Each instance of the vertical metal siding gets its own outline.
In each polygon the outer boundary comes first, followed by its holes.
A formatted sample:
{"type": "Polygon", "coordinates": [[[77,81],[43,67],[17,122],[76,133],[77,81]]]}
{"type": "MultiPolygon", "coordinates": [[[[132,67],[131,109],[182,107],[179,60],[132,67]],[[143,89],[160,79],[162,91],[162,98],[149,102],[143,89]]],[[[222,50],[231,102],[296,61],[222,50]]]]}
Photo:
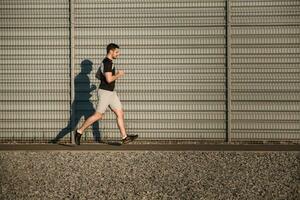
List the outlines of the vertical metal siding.
{"type": "MultiPolygon", "coordinates": [[[[82,1],[77,0],[75,5],[76,25],[76,69],[79,74],[81,62],[87,59],[93,62],[94,73],[105,55],[105,46],[112,42],[119,44],[121,48],[121,56],[116,62],[116,67],[125,70],[125,77],[117,81],[117,90],[125,109],[126,126],[129,133],[138,133],[142,139],[207,139],[224,140],[225,136],[225,25],[225,0],[203,1],[185,1],[169,0],[159,1],[155,0],[147,1],[130,0],[126,1],[119,0],[107,1],[92,0],[82,1]]],[[[113,114],[108,111],[100,125],[102,137],[115,138],[120,137],[113,114]]],[[[91,98],[95,106],[97,101],[95,91],[91,98]]],[[[92,74],[90,78],[94,84],[99,85],[92,74]]],[[[81,101],[82,105],[81,109],[87,109],[81,101]]],[[[91,132],[86,137],[91,138],[91,132]]]]}
{"type": "MultiPolygon", "coordinates": [[[[75,78],[70,77],[70,1],[66,0],[47,1],[43,0],[15,1],[4,0],[0,1],[0,78],[0,141],[36,141],[54,138],[62,130],[66,134],[71,131],[70,121],[79,127],[85,118],[92,114],[97,102],[96,90],[90,92],[94,83],[98,88],[99,82],[93,77],[104,55],[107,43],[114,42],[121,46],[121,56],[116,62],[117,68],[125,70],[126,76],[118,81],[116,89],[124,106],[127,129],[129,133],[138,133],[142,139],[202,139],[225,140],[226,120],[226,0],[189,0],[185,1],[171,0],[142,0],[74,0],[74,36],[75,78]],[[74,84],[74,102],[71,102],[71,80],[74,84]],[[90,74],[89,67],[93,69],[90,74]]],[[[291,140],[300,141],[300,0],[231,0],[231,31],[231,96],[231,141],[291,140]]],[[[107,112],[103,121],[88,130],[85,139],[94,140],[97,134],[105,138],[120,138],[115,119],[111,112],[107,112]]],[[[70,137],[65,135],[64,140],[69,141],[70,137]]]]}
{"type": "Polygon", "coordinates": [[[70,110],[69,61],[68,14],[69,5],[67,0],[61,1],[32,0],[26,1],[16,0],[12,1],[8,0],[1,0],[0,5],[0,29],[1,35],[0,52],[1,59],[0,74],[0,88],[1,92],[0,101],[0,140],[16,140],[20,141],[35,140],[45,140],[54,137],[68,122],[70,110]]]}
{"type": "Polygon", "coordinates": [[[233,0],[232,5],[232,88],[233,109],[232,112],[233,126],[232,130],[233,134],[233,140],[249,140],[253,141],[270,140],[300,140],[300,28],[300,1],[296,0],[255,0],[251,1],[233,0]]]}

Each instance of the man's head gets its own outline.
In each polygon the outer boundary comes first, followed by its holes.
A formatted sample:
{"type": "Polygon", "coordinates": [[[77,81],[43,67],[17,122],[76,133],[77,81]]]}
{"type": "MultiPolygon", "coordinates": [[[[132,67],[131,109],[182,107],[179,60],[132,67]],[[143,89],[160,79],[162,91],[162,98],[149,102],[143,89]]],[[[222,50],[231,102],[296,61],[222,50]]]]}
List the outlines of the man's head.
{"type": "Polygon", "coordinates": [[[119,46],[117,44],[111,43],[107,46],[106,51],[107,49],[107,55],[110,55],[111,57],[111,58],[115,59],[120,55],[119,46]]]}

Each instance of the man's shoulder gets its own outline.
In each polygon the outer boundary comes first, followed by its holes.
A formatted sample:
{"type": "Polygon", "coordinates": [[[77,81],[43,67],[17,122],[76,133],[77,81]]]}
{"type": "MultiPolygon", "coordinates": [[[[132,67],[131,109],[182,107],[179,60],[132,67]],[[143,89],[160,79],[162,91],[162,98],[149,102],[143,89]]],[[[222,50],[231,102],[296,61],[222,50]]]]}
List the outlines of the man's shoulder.
{"type": "Polygon", "coordinates": [[[110,59],[106,57],[106,59],[105,57],[102,61],[103,64],[112,64],[112,61],[110,59]]]}

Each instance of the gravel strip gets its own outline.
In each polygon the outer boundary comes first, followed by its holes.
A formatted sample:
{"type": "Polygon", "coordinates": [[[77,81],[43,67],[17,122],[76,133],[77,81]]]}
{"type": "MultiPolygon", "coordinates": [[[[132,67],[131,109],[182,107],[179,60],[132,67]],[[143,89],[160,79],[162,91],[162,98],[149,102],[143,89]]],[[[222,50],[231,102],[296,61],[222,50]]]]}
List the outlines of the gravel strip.
{"type": "Polygon", "coordinates": [[[299,152],[205,152],[195,151],[173,152],[145,151],[121,152],[110,152],[96,151],[92,152],[44,151],[35,152],[31,151],[0,152],[0,199],[111,199],[206,199],[244,199],[251,200],[268,199],[277,200],[300,199],[300,156],[299,152]]]}

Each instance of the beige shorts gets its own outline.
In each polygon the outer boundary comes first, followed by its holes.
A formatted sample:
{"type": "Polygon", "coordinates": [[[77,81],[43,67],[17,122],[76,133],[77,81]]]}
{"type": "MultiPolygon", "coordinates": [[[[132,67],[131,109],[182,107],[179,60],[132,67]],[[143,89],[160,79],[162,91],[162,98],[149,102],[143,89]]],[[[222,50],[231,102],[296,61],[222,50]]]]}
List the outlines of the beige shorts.
{"type": "Polygon", "coordinates": [[[107,108],[108,107],[110,107],[112,109],[120,110],[122,109],[122,105],[118,96],[117,97],[117,93],[115,91],[111,91],[99,89],[98,92],[98,102],[96,112],[98,112],[102,114],[104,114],[107,108]]]}

